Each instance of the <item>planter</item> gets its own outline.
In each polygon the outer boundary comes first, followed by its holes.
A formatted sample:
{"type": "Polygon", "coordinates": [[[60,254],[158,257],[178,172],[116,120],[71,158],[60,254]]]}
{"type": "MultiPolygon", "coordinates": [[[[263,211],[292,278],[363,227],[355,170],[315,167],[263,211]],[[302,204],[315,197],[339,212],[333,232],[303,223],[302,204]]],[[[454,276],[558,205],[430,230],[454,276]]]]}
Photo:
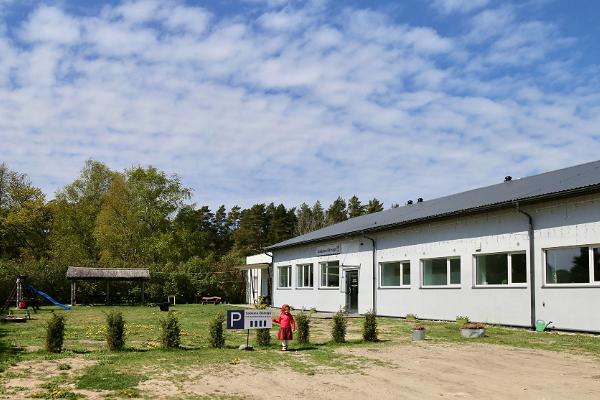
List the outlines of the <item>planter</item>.
{"type": "Polygon", "coordinates": [[[425,330],[423,329],[419,329],[421,330],[413,330],[412,333],[412,339],[413,341],[417,341],[424,340],[425,338],[425,330]]]}
{"type": "Polygon", "coordinates": [[[486,330],[485,328],[475,329],[474,329],[465,328],[461,329],[461,334],[463,338],[469,338],[467,339],[475,338],[479,338],[485,335],[486,330]]]}

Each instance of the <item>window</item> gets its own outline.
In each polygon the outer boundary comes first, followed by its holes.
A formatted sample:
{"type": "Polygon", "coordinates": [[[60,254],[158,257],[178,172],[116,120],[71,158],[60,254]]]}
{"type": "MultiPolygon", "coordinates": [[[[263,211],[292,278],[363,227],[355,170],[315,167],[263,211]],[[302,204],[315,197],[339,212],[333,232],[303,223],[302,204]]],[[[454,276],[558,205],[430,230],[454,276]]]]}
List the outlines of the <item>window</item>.
{"type": "Polygon", "coordinates": [[[476,271],[476,285],[480,286],[491,285],[505,285],[526,283],[526,253],[499,253],[501,254],[475,255],[476,271]]]}
{"type": "Polygon", "coordinates": [[[381,287],[387,287],[410,286],[410,262],[386,262],[380,264],[381,278],[380,276],[381,287]]]}
{"type": "Polygon", "coordinates": [[[328,262],[320,263],[321,269],[321,287],[330,287],[335,288],[339,287],[339,261],[332,261],[328,262]]]}
{"type": "Polygon", "coordinates": [[[302,288],[313,288],[313,264],[301,264],[296,266],[298,271],[297,278],[298,279],[297,283],[297,287],[302,288]]]}
{"type": "Polygon", "coordinates": [[[423,286],[439,286],[460,285],[461,280],[460,273],[460,258],[438,258],[434,259],[430,259],[422,260],[423,274],[423,286]]]}
{"type": "Polygon", "coordinates": [[[278,268],[278,287],[281,288],[287,288],[291,287],[292,280],[291,271],[291,266],[281,266],[279,267],[278,268]]]}
{"type": "Polygon", "coordinates": [[[546,284],[587,284],[600,282],[600,248],[591,246],[580,247],[575,247],[550,249],[545,250],[546,270],[546,284]]]}

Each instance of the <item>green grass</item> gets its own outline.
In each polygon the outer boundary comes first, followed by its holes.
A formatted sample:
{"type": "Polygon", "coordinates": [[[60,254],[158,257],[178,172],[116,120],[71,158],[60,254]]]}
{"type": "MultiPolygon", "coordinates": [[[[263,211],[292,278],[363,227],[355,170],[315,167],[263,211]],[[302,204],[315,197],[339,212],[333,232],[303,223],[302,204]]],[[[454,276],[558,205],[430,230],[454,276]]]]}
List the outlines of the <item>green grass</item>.
{"type": "MultiPolygon", "coordinates": [[[[76,389],[106,391],[116,398],[140,397],[138,385],[146,379],[168,375],[170,381],[182,388],[189,377],[189,372],[207,366],[222,368],[243,362],[274,371],[283,366],[304,374],[312,375],[325,370],[348,373],[359,373],[369,365],[388,365],[371,357],[364,357],[345,350],[359,347],[382,348],[392,345],[412,345],[410,334],[414,321],[378,317],[379,342],[365,342],[361,340],[362,318],[352,318],[348,320],[347,342],[338,344],[330,341],[331,320],[311,319],[311,343],[302,346],[292,343],[293,354],[280,352],[275,329],[271,332],[273,339],[271,345],[248,352],[238,350],[238,346],[246,341],[246,331],[226,331],[226,348],[212,349],[209,343],[208,323],[216,314],[234,307],[222,305],[180,305],[173,308],[181,327],[181,349],[163,349],[160,342],[160,317],[165,316],[155,307],[76,307],[69,311],[46,308],[32,315],[33,319],[23,324],[0,324],[0,368],[4,370],[15,363],[27,361],[49,360],[56,364],[56,371],[44,378],[45,385],[30,394],[42,398],[79,398],[76,389]],[[115,309],[122,311],[126,324],[125,349],[118,352],[109,351],[106,343],[105,312],[115,309]],[[43,348],[45,340],[45,325],[52,311],[66,316],[64,351],[59,354],[48,353],[43,348]],[[73,363],[74,358],[86,360],[85,368],[77,370],[73,363]]],[[[428,327],[426,344],[449,343],[457,345],[475,343],[568,352],[600,357],[600,337],[586,334],[562,334],[554,332],[538,333],[527,330],[495,326],[488,326],[487,336],[479,339],[463,339],[455,322],[420,321],[428,327]]],[[[199,399],[211,398],[224,399],[236,398],[220,393],[190,398],[199,399]]],[[[12,371],[0,375],[0,383],[11,378],[12,371]]],[[[0,384],[0,394],[8,392],[6,388],[0,384]]],[[[250,341],[255,342],[255,335],[251,332],[250,341]]]]}

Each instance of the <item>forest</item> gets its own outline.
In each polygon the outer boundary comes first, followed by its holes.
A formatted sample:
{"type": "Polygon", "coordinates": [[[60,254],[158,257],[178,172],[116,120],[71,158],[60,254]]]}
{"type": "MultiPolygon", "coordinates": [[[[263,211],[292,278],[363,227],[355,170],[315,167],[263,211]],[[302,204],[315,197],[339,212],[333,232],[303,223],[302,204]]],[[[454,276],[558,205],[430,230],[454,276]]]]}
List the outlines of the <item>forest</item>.
{"type": "MultiPolygon", "coordinates": [[[[183,186],[178,175],[170,175],[153,167],[138,166],[116,172],[100,161],[87,160],[77,178],[56,192],[54,198],[48,201],[42,190],[34,186],[26,174],[12,170],[4,163],[0,163],[0,290],[4,297],[8,296],[18,275],[26,275],[33,286],[67,302],[70,288],[64,274],[69,266],[113,268],[150,268],[151,280],[146,289],[148,301],[164,301],[167,295],[175,294],[180,302],[193,302],[196,295],[218,295],[231,302],[241,301],[244,293],[243,275],[237,267],[243,264],[245,256],[262,252],[264,247],[350,218],[383,210],[383,205],[376,197],[363,204],[356,195],[347,200],[340,196],[325,209],[318,200],[312,206],[305,203],[288,209],[284,204],[264,203],[245,208],[234,206],[228,209],[223,205],[212,211],[207,205],[199,206],[192,202],[192,189],[183,186]]],[[[103,301],[104,295],[103,283],[83,282],[78,287],[77,301],[90,304],[103,301]]],[[[116,296],[124,303],[138,301],[140,287],[121,282],[111,289],[111,298],[116,296]]]]}

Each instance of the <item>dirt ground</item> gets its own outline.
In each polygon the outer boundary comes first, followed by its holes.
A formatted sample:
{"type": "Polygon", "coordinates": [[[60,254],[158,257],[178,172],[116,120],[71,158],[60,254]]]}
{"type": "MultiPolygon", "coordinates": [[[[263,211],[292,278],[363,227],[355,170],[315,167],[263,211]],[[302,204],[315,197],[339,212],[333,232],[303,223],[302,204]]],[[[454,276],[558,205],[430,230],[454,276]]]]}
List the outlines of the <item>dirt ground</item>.
{"type": "MultiPolygon", "coordinates": [[[[390,366],[374,366],[365,368],[361,374],[319,373],[311,376],[287,370],[265,371],[243,363],[232,365],[228,370],[212,371],[209,375],[196,370],[191,384],[186,385],[185,391],[189,394],[220,395],[236,395],[242,398],[255,399],[305,398],[316,399],[390,399],[394,398],[411,399],[448,398],[497,399],[600,399],[600,361],[585,357],[553,352],[484,345],[447,345],[413,344],[373,349],[352,349],[351,353],[387,362],[390,366]]],[[[169,387],[173,390],[160,393],[166,396],[181,396],[169,382],[153,381],[156,386],[169,387]]],[[[284,353],[281,357],[296,357],[294,353],[284,353]]],[[[144,389],[148,390],[150,382],[146,382],[144,389]]]]}
{"type": "MultiPolygon", "coordinates": [[[[600,399],[600,360],[588,357],[555,352],[473,344],[465,345],[447,344],[413,343],[409,344],[370,348],[359,347],[342,351],[374,360],[358,373],[333,372],[328,369],[309,375],[285,368],[272,370],[260,368],[243,361],[223,366],[212,366],[186,371],[177,371],[178,379],[172,380],[167,374],[142,382],[138,388],[143,398],[162,399],[175,399],[199,396],[205,398],[280,399],[300,398],[321,399],[428,399],[432,398],[501,399],[600,399]]],[[[19,387],[23,389],[12,394],[9,398],[29,398],[33,389],[39,388],[44,379],[59,373],[56,360],[33,363],[22,363],[10,369],[9,376],[4,382],[6,388],[19,387]]],[[[91,363],[80,358],[60,360],[72,365],[67,374],[76,374],[91,363]]],[[[90,399],[106,398],[109,393],[76,390],[73,386],[74,391],[90,399]]],[[[303,357],[302,352],[281,353],[281,357],[303,357]]]]}

